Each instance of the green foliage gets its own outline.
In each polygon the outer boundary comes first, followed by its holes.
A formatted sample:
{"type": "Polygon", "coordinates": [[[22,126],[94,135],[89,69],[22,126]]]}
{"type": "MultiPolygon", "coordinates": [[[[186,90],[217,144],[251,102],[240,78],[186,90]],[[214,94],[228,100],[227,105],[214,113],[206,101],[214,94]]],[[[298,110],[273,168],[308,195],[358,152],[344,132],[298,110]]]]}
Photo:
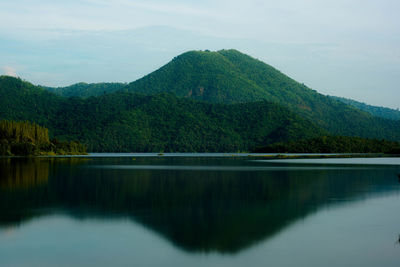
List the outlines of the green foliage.
{"type": "Polygon", "coordinates": [[[392,120],[400,120],[400,112],[397,108],[397,110],[384,107],[379,107],[370,105],[350,99],[339,97],[330,96],[332,97],[332,98],[354,107],[361,110],[369,113],[373,115],[374,116],[392,120]]]}
{"type": "Polygon", "coordinates": [[[34,123],[26,122],[19,122],[3,120],[4,121],[0,121],[0,155],[6,156],[19,155],[26,156],[44,154],[84,154],[86,150],[85,146],[77,142],[67,142],[49,141],[48,129],[41,127],[34,123]]]}
{"type": "Polygon", "coordinates": [[[48,130],[33,123],[26,122],[4,121],[0,121],[0,139],[12,140],[21,143],[28,142],[37,144],[49,143],[48,130]]]}
{"type": "Polygon", "coordinates": [[[283,142],[272,144],[258,149],[254,152],[273,153],[389,153],[396,154],[396,152],[400,152],[400,143],[384,140],[360,138],[358,137],[332,136],[322,136],[316,138],[306,139],[295,141],[291,141],[284,143],[283,142]]]}

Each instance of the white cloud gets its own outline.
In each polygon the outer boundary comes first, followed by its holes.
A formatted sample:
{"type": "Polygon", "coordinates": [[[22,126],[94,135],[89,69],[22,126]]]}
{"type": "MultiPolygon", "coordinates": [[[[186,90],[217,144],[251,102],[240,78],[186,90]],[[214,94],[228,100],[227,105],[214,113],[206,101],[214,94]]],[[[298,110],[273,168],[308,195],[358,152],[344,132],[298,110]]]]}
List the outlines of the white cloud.
{"type": "Polygon", "coordinates": [[[216,36],[243,37],[272,42],[326,42],[339,39],[363,39],[368,38],[374,40],[398,35],[399,30],[396,10],[400,7],[400,1],[394,0],[383,0],[379,1],[371,0],[284,0],[280,1],[262,0],[250,0],[246,1],[238,0],[148,0],[144,1],[134,0],[74,0],[64,1],[42,0],[22,0],[0,1],[0,29],[14,31],[21,28],[30,29],[110,30],[130,29],[158,25],[201,31],[216,36]]]}
{"type": "Polygon", "coordinates": [[[12,67],[8,66],[4,66],[3,69],[4,74],[8,76],[17,77],[17,75],[16,70],[12,67]]]}

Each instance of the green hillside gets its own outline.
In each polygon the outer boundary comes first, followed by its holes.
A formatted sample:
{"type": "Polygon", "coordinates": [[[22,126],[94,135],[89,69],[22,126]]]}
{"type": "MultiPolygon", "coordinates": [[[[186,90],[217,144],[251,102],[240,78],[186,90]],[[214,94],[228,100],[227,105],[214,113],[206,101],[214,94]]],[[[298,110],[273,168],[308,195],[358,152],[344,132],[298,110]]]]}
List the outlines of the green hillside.
{"type": "Polygon", "coordinates": [[[361,110],[369,113],[374,116],[393,120],[400,120],[400,112],[397,108],[397,110],[389,108],[383,107],[374,106],[370,105],[350,99],[346,98],[331,96],[332,98],[354,107],[361,110]]]}
{"type": "MultiPolygon", "coordinates": [[[[255,83],[240,73],[239,69],[227,58],[219,52],[213,52],[191,51],[183,54],[175,58],[169,63],[158,70],[128,85],[126,90],[148,94],[155,94],[163,92],[169,92],[181,97],[191,98],[197,100],[215,103],[227,103],[250,102],[268,98],[264,96],[265,92],[255,83]]],[[[269,100],[276,101],[272,96],[268,94],[269,100]]]]}
{"type": "MultiPolygon", "coordinates": [[[[310,116],[307,111],[311,109],[319,113],[327,109],[326,105],[339,105],[333,99],[380,118],[395,120],[400,120],[400,111],[388,108],[370,105],[346,98],[330,96],[330,100],[324,96],[291,79],[279,71],[263,62],[235,50],[222,50],[217,52],[203,51],[193,51],[185,53],[175,58],[165,66],[143,78],[129,84],[121,83],[78,83],[70,86],[53,88],[43,86],[43,88],[61,96],[86,98],[115,92],[119,90],[130,90],[146,94],[155,94],[163,92],[169,92],[181,97],[188,97],[203,101],[215,103],[226,103],[249,102],[265,99],[274,102],[282,103],[297,108],[306,115],[310,116]],[[325,103],[321,106],[315,105],[315,102],[325,103]]],[[[314,119],[318,117],[311,114],[314,119]]]]}
{"type": "Polygon", "coordinates": [[[147,94],[154,94],[164,92],[169,92],[181,97],[214,103],[239,103],[265,100],[276,103],[282,104],[306,118],[311,120],[324,129],[335,135],[341,135],[371,137],[382,137],[395,140],[400,140],[397,131],[393,132],[395,124],[392,122],[378,119],[370,114],[323,95],[295,81],[274,68],[258,60],[234,50],[222,50],[217,52],[199,51],[193,51],[182,54],[158,70],[128,85],[126,90],[147,94]]]}
{"type": "Polygon", "coordinates": [[[17,115],[24,120],[35,121],[44,121],[43,125],[48,128],[52,137],[56,137],[62,140],[78,140],[87,145],[89,151],[115,152],[150,151],[210,151],[217,152],[240,151],[248,151],[258,146],[269,143],[317,136],[326,132],[282,106],[264,101],[253,103],[244,103],[231,105],[197,102],[190,99],[180,98],[170,94],[160,94],[152,96],[139,95],[131,92],[119,92],[86,99],[80,98],[63,98],[47,92],[19,79],[4,77],[7,82],[0,94],[7,92],[7,98],[1,97],[0,104],[8,102],[7,111],[0,112],[0,119],[14,119],[17,115]],[[47,102],[35,96],[44,92],[47,102]],[[30,100],[25,102],[17,101],[24,98],[30,100]],[[42,112],[36,114],[36,109],[42,112]],[[10,103],[8,99],[15,99],[10,103]],[[47,103],[52,103],[51,108],[47,103]]]}

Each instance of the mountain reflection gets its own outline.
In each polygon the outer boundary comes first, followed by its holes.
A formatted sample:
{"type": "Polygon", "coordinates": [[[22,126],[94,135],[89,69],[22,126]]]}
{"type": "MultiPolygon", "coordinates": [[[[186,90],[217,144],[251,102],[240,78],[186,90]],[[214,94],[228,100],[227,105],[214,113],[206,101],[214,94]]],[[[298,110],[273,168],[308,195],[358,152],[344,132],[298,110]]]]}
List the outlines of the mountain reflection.
{"type": "Polygon", "coordinates": [[[255,243],[266,239],[283,230],[286,226],[328,204],[336,203],[342,205],[349,201],[374,194],[397,190],[397,179],[390,167],[365,169],[351,168],[284,169],[281,164],[279,170],[258,170],[259,163],[248,162],[241,159],[230,159],[140,158],[134,161],[126,157],[125,159],[74,160],[70,159],[32,159],[28,160],[12,159],[0,161],[1,170],[0,187],[0,225],[15,225],[38,216],[56,212],[67,213],[76,218],[91,218],[128,217],[160,234],[177,246],[188,251],[216,251],[224,253],[235,253],[255,243]],[[168,168],[164,170],[159,168],[151,169],[151,165],[164,166],[214,166],[211,171],[168,168]],[[230,171],[229,167],[245,166],[249,167],[241,171],[230,171]],[[125,168],[134,165],[148,165],[148,167],[135,169],[125,168]],[[224,166],[223,171],[218,170],[217,166],[224,166]]]}

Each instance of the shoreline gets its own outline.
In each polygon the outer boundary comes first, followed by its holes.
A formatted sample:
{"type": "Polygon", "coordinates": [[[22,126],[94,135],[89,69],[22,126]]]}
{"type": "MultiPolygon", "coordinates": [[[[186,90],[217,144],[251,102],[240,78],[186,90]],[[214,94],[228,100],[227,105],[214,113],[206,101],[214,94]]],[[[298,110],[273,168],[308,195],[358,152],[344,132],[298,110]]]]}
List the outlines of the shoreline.
{"type": "Polygon", "coordinates": [[[219,158],[217,157],[230,158],[257,158],[266,160],[273,159],[313,159],[336,158],[398,158],[400,155],[396,154],[372,153],[346,153],[342,154],[336,153],[264,153],[205,153],[200,153],[92,153],[69,155],[43,155],[21,156],[0,156],[0,159],[25,158],[97,158],[121,158],[130,157],[134,158],[151,157],[157,158],[164,157],[212,157],[219,158]]]}

